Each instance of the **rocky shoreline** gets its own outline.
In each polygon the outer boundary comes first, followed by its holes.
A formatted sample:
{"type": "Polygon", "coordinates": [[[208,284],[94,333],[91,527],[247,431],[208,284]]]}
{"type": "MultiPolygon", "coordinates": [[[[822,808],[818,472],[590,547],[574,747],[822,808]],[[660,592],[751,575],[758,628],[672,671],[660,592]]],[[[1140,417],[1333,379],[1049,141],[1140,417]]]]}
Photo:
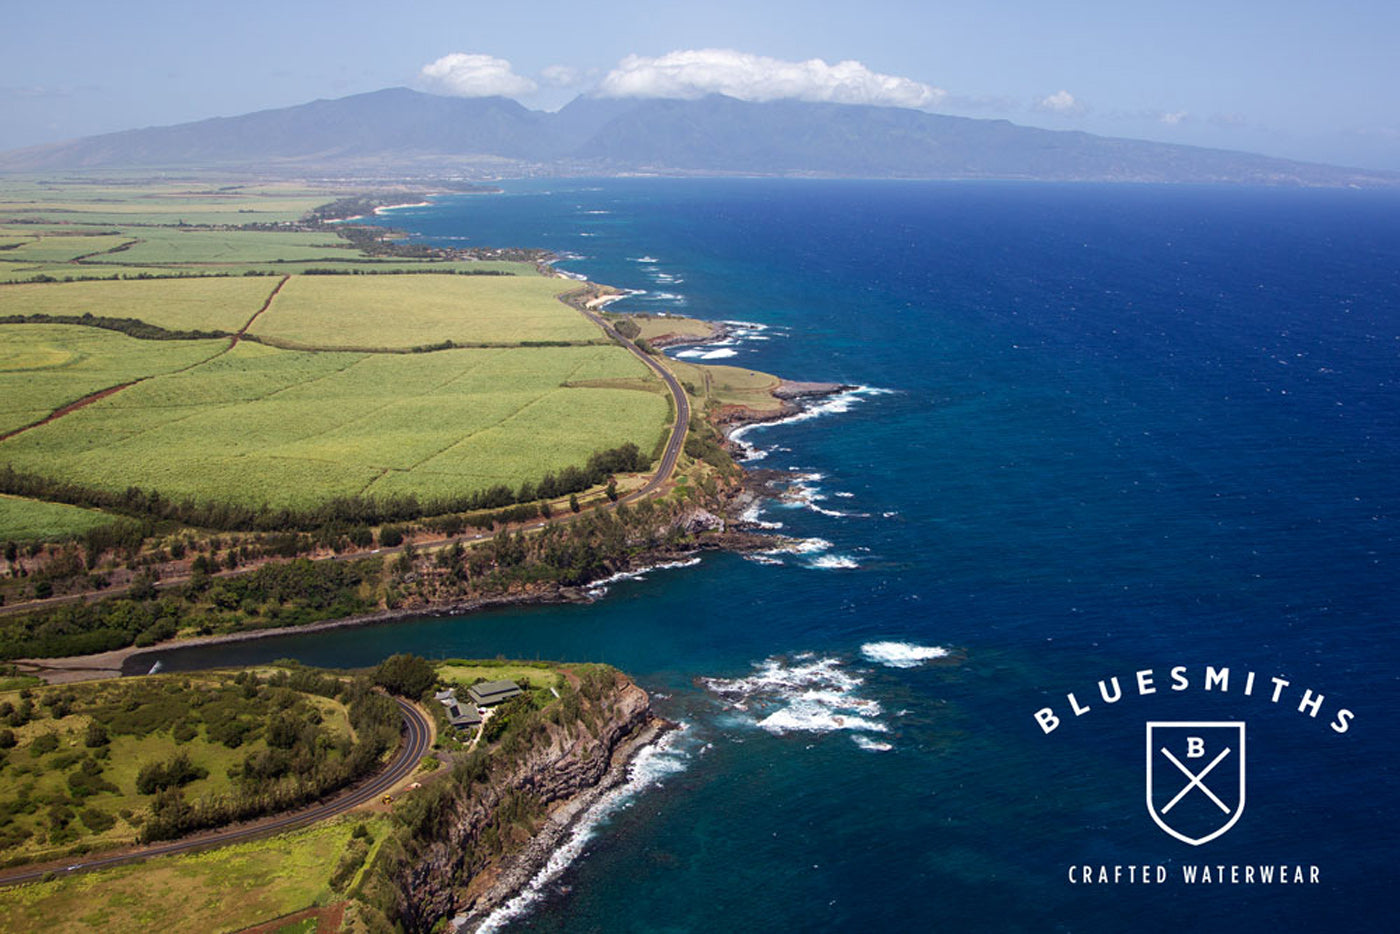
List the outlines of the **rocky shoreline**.
{"type": "Polygon", "coordinates": [[[456,931],[473,934],[491,914],[525,891],[605,795],[628,781],[630,766],[641,751],[658,742],[677,725],[655,716],[635,734],[621,742],[614,751],[609,769],[596,784],[559,803],[548,817],[545,824],[530,840],[523,849],[505,862],[491,887],[476,898],[467,912],[453,919],[452,924],[456,931]]]}

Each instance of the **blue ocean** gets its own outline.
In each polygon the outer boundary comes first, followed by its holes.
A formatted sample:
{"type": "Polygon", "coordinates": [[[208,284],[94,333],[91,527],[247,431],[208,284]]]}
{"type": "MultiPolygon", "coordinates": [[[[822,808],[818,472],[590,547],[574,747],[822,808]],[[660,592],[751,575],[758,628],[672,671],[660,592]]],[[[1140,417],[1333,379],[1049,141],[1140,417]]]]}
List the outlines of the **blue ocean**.
{"type": "Polygon", "coordinates": [[[606,661],[632,673],[681,729],[651,753],[522,899],[490,921],[491,930],[565,932],[666,931],[1354,931],[1395,929],[1400,643],[1395,627],[1400,561],[1400,196],[1365,191],[877,181],[640,179],[511,181],[503,194],[442,196],[433,207],[392,210],[380,219],[437,245],[546,247],[566,258],[559,267],[635,293],[614,308],[740,322],[728,344],[670,351],[711,362],[860,387],[792,421],[746,431],[753,466],[794,472],[790,493],[756,513],[800,544],[765,556],[719,555],[612,584],[594,605],[516,609],[301,636],[161,656],[168,669],[294,657],[315,665],[369,665],[394,652],[606,661]],[[1158,760],[1147,790],[1144,734],[1149,724],[1244,724],[1223,764],[1158,760]],[[1178,790],[1186,796],[1162,821],[1234,822],[1213,840],[1191,844],[1165,831],[1154,816],[1178,790]]]}

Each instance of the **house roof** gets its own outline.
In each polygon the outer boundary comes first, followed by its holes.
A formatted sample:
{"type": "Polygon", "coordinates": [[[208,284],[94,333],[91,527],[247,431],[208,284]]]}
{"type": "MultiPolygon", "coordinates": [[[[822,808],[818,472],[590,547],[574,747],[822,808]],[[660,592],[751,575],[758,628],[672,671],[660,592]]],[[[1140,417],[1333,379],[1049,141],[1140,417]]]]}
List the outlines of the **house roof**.
{"type": "Polygon", "coordinates": [[[496,680],[473,685],[468,691],[478,703],[491,704],[519,695],[523,693],[515,682],[507,680],[496,680]]]}

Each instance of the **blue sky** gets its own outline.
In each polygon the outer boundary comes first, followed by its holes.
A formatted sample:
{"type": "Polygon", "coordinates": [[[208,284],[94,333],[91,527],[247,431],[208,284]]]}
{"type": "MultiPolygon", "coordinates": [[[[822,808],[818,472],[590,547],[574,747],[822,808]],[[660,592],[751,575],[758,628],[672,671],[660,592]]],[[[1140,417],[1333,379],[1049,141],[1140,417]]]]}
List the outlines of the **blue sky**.
{"type": "Polygon", "coordinates": [[[1276,0],[1050,3],[1013,0],[952,4],[929,0],[876,0],[847,4],[753,0],[712,0],[706,3],[632,2],[493,4],[481,2],[237,2],[77,2],[21,5],[6,10],[0,54],[0,150],[115,130],[235,114],[400,85],[471,94],[493,87],[482,61],[450,59],[432,79],[422,69],[455,53],[497,58],[496,77],[527,106],[553,108],[600,85],[643,93],[752,88],[753,95],[851,93],[874,87],[904,88],[888,102],[1045,127],[1220,147],[1400,171],[1400,5],[1392,0],[1276,0]],[[723,50],[724,55],[666,57],[685,50],[723,50]],[[630,61],[629,83],[619,81],[618,65],[630,61]],[[828,68],[801,66],[817,58],[828,68]]]}

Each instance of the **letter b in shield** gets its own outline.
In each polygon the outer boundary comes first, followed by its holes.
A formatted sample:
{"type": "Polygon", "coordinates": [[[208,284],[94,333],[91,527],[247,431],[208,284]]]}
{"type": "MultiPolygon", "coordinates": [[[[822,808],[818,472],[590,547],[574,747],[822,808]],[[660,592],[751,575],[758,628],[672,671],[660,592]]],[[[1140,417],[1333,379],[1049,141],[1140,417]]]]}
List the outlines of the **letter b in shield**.
{"type": "Polygon", "coordinates": [[[1245,803],[1245,724],[1241,722],[1147,722],[1146,727],[1146,801],[1149,814],[1162,831],[1195,847],[1217,838],[1233,827],[1242,814],[1245,803]]]}

